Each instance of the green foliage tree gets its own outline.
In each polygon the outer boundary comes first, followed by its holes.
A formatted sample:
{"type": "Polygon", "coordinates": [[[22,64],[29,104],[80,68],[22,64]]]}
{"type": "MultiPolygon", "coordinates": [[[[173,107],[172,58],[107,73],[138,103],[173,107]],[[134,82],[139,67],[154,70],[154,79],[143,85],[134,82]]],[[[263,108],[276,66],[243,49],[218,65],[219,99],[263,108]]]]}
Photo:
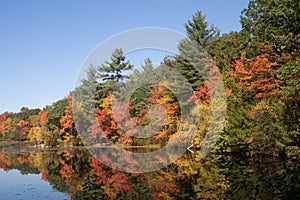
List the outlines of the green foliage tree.
{"type": "Polygon", "coordinates": [[[49,130],[56,133],[59,133],[60,127],[60,120],[61,116],[63,116],[65,109],[65,108],[68,104],[68,99],[66,98],[59,100],[56,102],[55,102],[50,106],[46,106],[45,110],[48,111],[48,121],[46,125],[49,130]]]}
{"type": "Polygon", "coordinates": [[[244,30],[239,32],[231,32],[227,34],[223,34],[221,37],[217,37],[212,39],[208,43],[207,49],[211,57],[213,58],[216,65],[219,69],[224,75],[231,69],[231,65],[235,62],[235,60],[239,59],[243,50],[247,47],[249,39],[246,34],[244,30]]]}
{"type": "Polygon", "coordinates": [[[243,29],[249,33],[249,37],[251,38],[254,49],[257,43],[261,43],[275,45],[276,49],[279,53],[283,52],[287,52],[291,54],[299,54],[300,40],[300,36],[299,32],[300,28],[300,5],[298,0],[250,0],[248,7],[242,11],[241,22],[243,29]]]}
{"type": "Polygon", "coordinates": [[[135,69],[129,79],[126,83],[121,89],[119,96],[125,98],[130,99],[132,105],[131,110],[130,112],[132,116],[139,116],[140,112],[143,108],[147,108],[149,106],[148,103],[147,103],[151,93],[151,83],[155,78],[155,73],[153,68],[153,64],[150,58],[146,58],[144,65],[141,66],[141,70],[135,69]],[[140,86],[137,88],[135,87],[140,86]],[[150,83],[147,82],[149,81],[150,83]]]}
{"type": "Polygon", "coordinates": [[[124,71],[127,71],[132,69],[133,68],[133,64],[132,66],[128,60],[127,62],[123,51],[120,47],[120,49],[116,49],[112,54],[111,58],[111,62],[107,61],[101,65],[98,69],[99,74],[103,81],[110,80],[115,81],[118,83],[123,80],[129,78],[129,76],[124,74],[124,71]]]}
{"type": "Polygon", "coordinates": [[[201,46],[205,48],[206,47],[208,42],[213,39],[220,36],[220,30],[213,25],[209,26],[208,22],[206,22],[206,16],[201,13],[201,11],[197,11],[192,17],[192,20],[188,20],[188,21],[185,25],[185,30],[186,28],[187,35],[191,41],[192,40],[198,42],[201,46]]]}
{"type": "Polygon", "coordinates": [[[11,112],[10,117],[20,119],[18,120],[22,120],[29,121],[29,118],[30,116],[38,114],[40,111],[40,109],[36,108],[38,109],[30,109],[26,107],[22,107],[20,110],[20,112],[16,113],[12,113],[11,112]]]}

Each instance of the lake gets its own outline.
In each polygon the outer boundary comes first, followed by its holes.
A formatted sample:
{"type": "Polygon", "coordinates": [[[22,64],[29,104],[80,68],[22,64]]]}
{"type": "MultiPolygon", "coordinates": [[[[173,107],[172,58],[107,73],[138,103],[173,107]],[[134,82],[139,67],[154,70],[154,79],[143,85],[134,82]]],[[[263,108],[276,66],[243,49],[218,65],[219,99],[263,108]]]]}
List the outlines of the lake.
{"type": "Polygon", "coordinates": [[[9,171],[1,169],[0,172],[0,199],[4,200],[5,199],[9,200],[14,199],[14,200],[31,199],[69,199],[67,194],[59,192],[52,188],[49,182],[42,180],[40,174],[23,174],[17,170],[9,170],[9,171]]]}
{"type": "Polygon", "coordinates": [[[53,199],[57,200],[64,199],[166,199],[300,199],[300,168],[298,162],[291,160],[283,160],[265,157],[251,158],[246,159],[238,155],[228,155],[216,160],[210,160],[202,161],[197,158],[197,154],[188,151],[176,162],[163,169],[147,173],[125,173],[103,165],[96,157],[91,155],[87,149],[83,148],[49,149],[9,149],[1,148],[0,153],[0,200],[23,199],[53,199]],[[224,162],[230,159],[230,163],[224,162]]]}

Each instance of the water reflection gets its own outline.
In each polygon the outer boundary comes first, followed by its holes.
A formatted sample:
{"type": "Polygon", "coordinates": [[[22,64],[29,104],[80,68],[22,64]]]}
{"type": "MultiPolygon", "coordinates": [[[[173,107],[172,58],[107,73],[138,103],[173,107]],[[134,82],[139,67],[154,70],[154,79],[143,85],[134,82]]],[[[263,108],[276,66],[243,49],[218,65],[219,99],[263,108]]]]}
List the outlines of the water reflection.
{"type": "Polygon", "coordinates": [[[0,200],[12,200],[35,199],[61,199],[66,200],[70,198],[66,195],[68,194],[61,193],[53,189],[49,183],[50,182],[42,181],[40,175],[36,174],[21,174],[20,171],[16,170],[5,171],[1,169],[0,172],[0,200]]]}
{"type": "Polygon", "coordinates": [[[253,158],[245,159],[233,156],[231,157],[225,156],[217,159],[208,157],[205,161],[199,159],[199,155],[187,153],[173,164],[163,169],[149,173],[138,174],[121,172],[110,168],[101,163],[84,148],[75,148],[71,149],[62,149],[25,152],[0,150],[0,166],[2,170],[0,174],[1,183],[0,199],[75,199],[189,199],[300,199],[300,169],[297,162],[289,161],[283,161],[265,158],[253,158]]]}

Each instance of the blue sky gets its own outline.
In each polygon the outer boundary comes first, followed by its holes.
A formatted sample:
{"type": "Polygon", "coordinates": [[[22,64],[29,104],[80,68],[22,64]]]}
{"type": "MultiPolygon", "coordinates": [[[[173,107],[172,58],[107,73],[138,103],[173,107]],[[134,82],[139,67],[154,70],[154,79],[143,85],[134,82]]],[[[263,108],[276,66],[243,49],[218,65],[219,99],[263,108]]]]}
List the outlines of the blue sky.
{"type": "Polygon", "coordinates": [[[0,112],[8,111],[17,112],[23,106],[31,108],[37,107],[42,108],[66,96],[73,88],[80,66],[89,53],[100,43],[111,36],[130,29],[145,27],[159,27],[171,29],[185,33],[184,25],[197,10],[201,10],[207,16],[207,21],[219,27],[223,33],[240,30],[239,18],[241,10],[247,6],[248,1],[233,0],[229,1],[219,0],[135,0],[84,1],[64,0],[28,0],[24,1],[18,0],[1,0],[0,5],[0,83],[0,112]]]}

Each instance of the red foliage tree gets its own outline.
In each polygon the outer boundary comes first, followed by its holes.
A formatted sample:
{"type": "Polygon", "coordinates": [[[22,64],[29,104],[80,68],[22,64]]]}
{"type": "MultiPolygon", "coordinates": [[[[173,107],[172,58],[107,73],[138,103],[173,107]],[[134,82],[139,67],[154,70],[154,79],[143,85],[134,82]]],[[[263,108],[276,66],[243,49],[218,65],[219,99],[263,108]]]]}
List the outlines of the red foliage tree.
{"type": "Polygon", "coordinates": [[[41,115],[41,120],[40,118],[42,125],[45,125],[48,121],[48,111],[44,111],[41,115]]]}
{"type": "Polygon", "coordinates": [[[20,129],[20,140],[25,140],[28,133],[30,129],[30,125],[29,122],[24,120],[20,120],[18,124],[18,126],[20,129]]]}
{"type": "Polygon", "coordinates": [[[251,97],[257,98],[261,98],[275,96],[279,95],[281,92],[280,85],[281,81],[275,76],[276,72],[280,69],[281,65],[276,62],[276,56],[271,46],[265,46],[262,54],[257,56],[253,58],[246,58],[245,53],[243,53],[241,58],[234,63],[233,68],[229,73],[232,79],[235,83],[235,87],[245,91],[243,92],[251,97]]]}

